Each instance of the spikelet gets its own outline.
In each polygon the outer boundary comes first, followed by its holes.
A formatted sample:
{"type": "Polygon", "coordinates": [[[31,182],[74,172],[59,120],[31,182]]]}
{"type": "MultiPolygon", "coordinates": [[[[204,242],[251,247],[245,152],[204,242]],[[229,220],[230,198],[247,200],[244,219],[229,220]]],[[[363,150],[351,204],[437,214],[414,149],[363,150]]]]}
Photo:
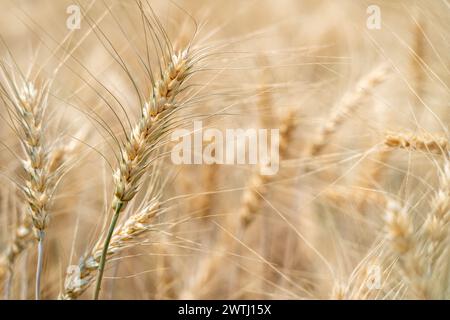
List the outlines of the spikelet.
{"type": "MultiPolygon", "coordinates": [[[[144,233],[149,232],[153,219],[157,216],[160,211],[160,204],[158,200],[154,199],[141,211],[131,216],[121,225],[116,228],[112,237],[108,250],[108,257],[116,256],[126,248],[135,245],[135,241],[140,239],[144,233]]],[[[79,264],[77,272],[67,273],[63,290],[60,294],[59,298],[69,300],[77,298],[91,286],[95,279],[99,265],[103,247],[98,243],[89,254],[82,258],[79,264]]]]}
{"type": "Polygon", "coordinates": [[[390,201],[387,205],[387,209],[385,219],[388,238],[391,242],[395,250],[401,254],[403,254],[411,250],[413,246],[414,237],[413,236],[414,228],[410,217],[405,209],[400,207],[398,203],[394,201],[390,201]]]}
{"type": "Polygon", "coordinates": [[[245,190],[241,200],[241,207],[239,212],[240,224],[244,226],[248,226],[251,222],[253,220],[254,216],[259,210],[261,206],[261,199],[260,194],[265,194],[267,189],[265,185],[269,180],[269,176],[265,176],[258,174],[254,174],[249,180],[246,190],[245,190]]]}

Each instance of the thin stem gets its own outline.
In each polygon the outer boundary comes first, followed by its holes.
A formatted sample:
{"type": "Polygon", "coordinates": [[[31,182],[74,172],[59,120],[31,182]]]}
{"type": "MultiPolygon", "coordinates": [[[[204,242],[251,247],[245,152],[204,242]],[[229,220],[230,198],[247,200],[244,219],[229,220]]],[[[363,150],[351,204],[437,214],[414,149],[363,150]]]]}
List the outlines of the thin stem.
{"type": "Polygon", "coordinates": [[[116,207],[108,232],[108,233],[103,246],[101,258],[99,265],[98,273],[94,295],[94,299],[98,301],[100,291],[101,289],[101,284],[105,267],[107,254],[110,242],[122,207],[124,203],[120,202],[119,202],[116,207]]]}
{"type": "Polygon", "coordinates": [[[43,265],[43,260],[44,248],[43,243],[44,245],[44,238],[45,234],[44,231],[39,230],[41,231],[38,231],[38,259],[36,271],[35,295],[35,300],[40,300],[40,291],[41,277],[43,265]]]}

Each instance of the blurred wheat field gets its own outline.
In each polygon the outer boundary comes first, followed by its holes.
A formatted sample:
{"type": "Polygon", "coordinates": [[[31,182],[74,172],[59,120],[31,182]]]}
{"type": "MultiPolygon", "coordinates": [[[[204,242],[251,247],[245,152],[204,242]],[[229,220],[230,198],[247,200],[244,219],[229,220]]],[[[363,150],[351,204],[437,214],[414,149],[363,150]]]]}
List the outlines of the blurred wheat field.
{"type": "Polygon", "coordinates": [[[3,299],[308,299],[450,299],[450,159],[449,128],[450,116],[449,2],[445,0],[409,1],[290,0],[274,1],[206,1],[110,0],[100,1],[0,0],[0,135],[1,139],[0,168],[0,288],[3,299]],[[183,129],[194,135],[194,121],[223,132],[229,129],[279,129],[279,171],[274,175],[262,175],[257,165],[174,164],[171,157],[173,131],[183,129]],[[370,28],[369,19],[380,19],[379,28],[370,28]]]}

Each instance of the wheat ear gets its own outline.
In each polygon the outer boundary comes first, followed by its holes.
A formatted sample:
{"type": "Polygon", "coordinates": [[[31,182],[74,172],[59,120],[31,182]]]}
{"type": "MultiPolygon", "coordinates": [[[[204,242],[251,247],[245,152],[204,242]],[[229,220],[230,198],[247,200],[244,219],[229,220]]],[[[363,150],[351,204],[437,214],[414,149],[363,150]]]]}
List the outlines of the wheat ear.
{"type": "MultiPolygon", "coordinates": [[[[34,239],[33,234],[33,226],[32,221],[29,215],[22,215],[21,223],[16,227],[12,241],[10,242],[5,250],[0,257],[0,284],[8,272],[11,278],[12,273],[16,261],[23,251],[27,249],[34,239]]],[[[50,152],[48,164],[48,170],[50,175],[54,175],[63,168],[64,165],[75,151],[75,145],[70,143],[68,144],[61,144],[54,147],[50,152]]]]}
{"type": "Polygon", "coordinates": [[[28,175],[27,185],[24,190],[29,206],[29,212],[38,240],[38,259],[36,273],[36,278],[35,299],[40,300],[40,287],[43,262],[43,252],[44,232],[49,221],[47,206],[52,194],[56,180],[49,174],[48,167],[48,151],[43,144],[43,128],[42,120],[47,106],[48,90],[49,86],[45,83],[41,90],[35,88],[33,83],[27,83],[20,97],[17,110],[21,118],[22,127],[24,135],[23,146],[28,159],[24,163],[24,168],[28,175]]]}
{"type": "Polygon", "coordinates": [[[422,234],[423,244],[425,251],[429,256],[429,263],[433,269],[433,277],[437,279],[434,285],[436,298],[445,300],[448,288],[450,268],[450,252],[449,248],[450,242],[450,161],[447,160],[441,173],[439,187],[433,198],[431,205],[432,210],[430,214],[423,225],[422,234]]]}
{"type": "MultiPolygon", "coordinates": [[[[121,225],[116,228],[111,237],[111,240],[107,252],[107,257],[112,257],[116,256],[125,249],[136,244],[136,240],[140,239],[142,235],[150,230],[151,224],[155,217],[161,212],[159,200],[155,199],[148,203],[146,207],[137,213],[131,216],[121,225]]],[[[64,287],[63,291],[59,295],[59,299],[69,300],[76,299],[90,287],[94,283],[95,277],[98,272],[102,256],[104,249],[102,245],[96,245],[88,255],[81,259],[78,266],[78,272],[71,273],[66,275],[64,287]]]]}
{"type": "Polygon", "coordinates": [[[149,165],[151,155],[154,150],[156,143],[161,136],[167,116],[174,112],[180,104],[175,100],[191,68],[189,53],[188,49],[181,51],[177,54],[172,55],[168,63],[162,73],[162,77],[154,85],[151,99],[143,105],[140,121],[135,125],[126,142],[122,145],[120,165],[113,175],[115,190],[112,206],[114,213],[105,241],[103,248],[104,251],[101,257],[96,287],[94,294],[94,299],[98,299],[108,250],[109,243],[120,213],[126,205],[137,193],[142,176],[149,165]]]}
{"type": "Polygon", "coordinates": [[[386,135],[384,142],[389,147],[423,152],[443,155],[447,157],[450,150],[450,145],[448,139],[444,135],[440,134],[429,134],[431,133],[416,134],[409,132],[391,132],[386,135]]]}
{"type": "Polygon", "coordinates": [[[0,257],[0,284],[8,277],[11,279],[13,272],[15,263],[17,259],[20,255],[29,245],[34,239],[32,229],[31,221],[28,216],[24,215],[21,220],[19,226],[15,229],[12,241],[10,242],[5,250],[0,257]]]}
{"type": "Polygon", "coordinates": [[[345,119],[367,100],[372,95],[375,88],[381,84],[386,80],[389,73],[389,69],[387,65],[383,64],[375,69],[364,77],[359,80],[355,88],[351,91],[344,95],[337,105],[333,107],[332,113],[325,123],[320,129],[316,141],[310,146],[309,155],[314,156],[318,155],[328,144],[331,137],[343,123],[345,119]]]}
{"type": "Polygon", "coordinates": [[[428,270],[418,238],[418,232],[415,230],[412,219],[407,210],[395,201],[389,200],[387,206],[385,220],[388,239],[392,249],[398,256],[401,269],[403,275],[407,281],[414,297],[421,299],[426,299],[430,298],[430,284],[427,280],[428,276],[428,270]]]}
{"type": "MultiPolygon", "coordinates": [[[[254,219],[261,206],[261,195],[265,196],[267,189],[266,184],[272,182],[276,177],[276,175],[262,175],[258,172],[255,172],[249,180],[249,184],[244,192],[241,202],[241,207],[239,213],[240,226],[247,228],[254,219]]],[[[280,128],[279,157],[281,161],[286,158],[288,150],[292,137],[294,131],[296,127],[296,113],[293,109],[289,109],[285,114],[281,122],[280,128]]]]}
{"type": "Polygon", "coordinates": [[[38,240],[38,260],[36,274],[36,288],[35,293],[36,299],[40,299],[40,278],[42,269],[43,245],[45,230],[49,222],[48,206],[52,198],[58,179],[58,171],[50,172],[49,161],[50,146],[45,142],[44,135],[46,126],[43,122],[48,103],[50,81],[43,81],[40,85],[35,81],[30,81],[21,77],[20,86],[16,81],[13,73],[2,61],[1,66],[3,80],[1,86],[2,92],[12,115],[14,115],[16,133],[19,137],[24,151],[23,167],[26,173],[24,186],[20,186],[27,203],[27,211],[31,219],[34,231],[38,240]]]}

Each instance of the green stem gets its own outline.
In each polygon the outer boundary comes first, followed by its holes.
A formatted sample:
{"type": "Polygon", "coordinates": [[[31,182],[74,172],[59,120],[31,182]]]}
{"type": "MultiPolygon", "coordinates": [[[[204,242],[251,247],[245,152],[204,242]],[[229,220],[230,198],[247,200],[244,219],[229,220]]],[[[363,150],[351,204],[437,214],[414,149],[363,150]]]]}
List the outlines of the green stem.
{"type": "Polygon", "coordinates": [[[116,207],[115,210],[111,223],[109,227],[108,233],[103,246],[102,253],[99,265],[98,273],[94,295],[94,299],[98,301],[100,291],[101,289],[101,284],[103,276],[109,245],[120,213],[122,208],[123,204],[122,202],[119,202],[116,207]]]}
{"type": "Polygon", "coordinates": [[[40,300],[40,293],[41,277],[43,265],[44,245],[44,238],[45,234],[44,231],[40,230],[38,232],[38,258],[36,270],[35,294],[35,300],[40,300]]]}

